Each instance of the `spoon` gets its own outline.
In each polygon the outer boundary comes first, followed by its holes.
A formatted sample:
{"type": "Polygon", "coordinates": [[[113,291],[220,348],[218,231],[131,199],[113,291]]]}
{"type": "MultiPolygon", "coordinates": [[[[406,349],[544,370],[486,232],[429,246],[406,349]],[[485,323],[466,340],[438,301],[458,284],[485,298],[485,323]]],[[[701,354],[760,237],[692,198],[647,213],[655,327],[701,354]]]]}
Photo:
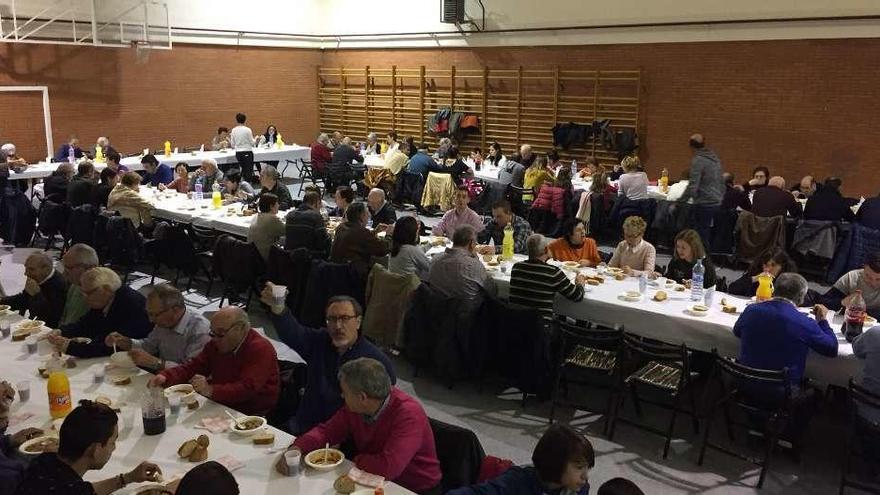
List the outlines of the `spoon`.
{"type": "Polygon", "coordinates": [[[224,412],[234,421],[236,428],[241,429],[241,427],[238,419],[229,412],[229,411],[224,409],[224,412]]]}

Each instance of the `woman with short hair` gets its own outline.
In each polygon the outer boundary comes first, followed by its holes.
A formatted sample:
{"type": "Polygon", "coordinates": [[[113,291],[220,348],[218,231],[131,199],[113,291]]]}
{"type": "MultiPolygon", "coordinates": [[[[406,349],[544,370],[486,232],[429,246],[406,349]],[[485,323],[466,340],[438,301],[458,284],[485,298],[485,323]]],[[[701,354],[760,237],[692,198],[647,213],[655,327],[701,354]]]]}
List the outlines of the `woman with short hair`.
{"type": "Polygon", "coordinates": [[[648,199],[648,178],[645,172],[639,170],[640,162],[637,156],[627,156],[622,161],[622,165],[624,172],[618,179],[618,195],[632,201],[648,199]]]}
{"type": "Polygon", "coordinates": [[[646,222],[641,217],[631,216],[625,219],[622,227],[624,240],[618,244],[608,265],[614,267],[623,269],[626,274],[632,276],[639,276],[643,273],[654,274],[656,251],[653,245],[643,239],[647,226],[646,222]]]}
{"type": "Polygon", "coordinates": [[[558,261],[573,261],[577,262],[582,266],[595,266],[601,262],[601,258],[598,251],[596,241],[586,236],[586,228],[584,222],[576,218],[570,218],[563,223],[562,230],[562,236],[549,244],[548,249],[552,258],[558,261]]]}

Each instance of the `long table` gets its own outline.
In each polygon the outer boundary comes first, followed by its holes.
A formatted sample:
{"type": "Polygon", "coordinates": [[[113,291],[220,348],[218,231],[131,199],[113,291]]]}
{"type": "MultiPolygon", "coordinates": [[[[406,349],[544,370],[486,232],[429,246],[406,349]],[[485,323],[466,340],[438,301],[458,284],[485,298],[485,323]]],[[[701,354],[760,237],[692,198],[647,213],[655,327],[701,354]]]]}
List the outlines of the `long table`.
{"type": "MultiPolygon", "coordinates": [[[[281,148],[268,148],[262,147],[253,149],[255,162],[278,161],[280,170],[285,177],[298,177],[298,168],[283,162],[288,161],[293,162],[303,159],[309,160],[311,148],[297,145],[287,145],[281,148]]],[[[219,164],[228,164],[237,162],[234,150],[225,150],[221,151],[205,151],[174,153],[168,156],[161,153],[155,155],[160,162],[173,168],[177,163],[184,162],[189,167],[196,167],[205,159],[212,158],[219,164]]],[[[10,172],[10,180],[19,180],[45,178],[57,169],[59,162],[40,162],[29,165],[27,169],[19,173],[10,172]]],[[[141,163],[141,156],[132,156],[122,159],[120,163],[130,170],[136,171],[143,170],[141,163]]],[[[95,168],[100,171],[107,166],[102,163],[95,163],[95,168]]]]}
{"type": "MultiPolygon", "coordinates": [[[[165,480],[180,477],[197,464],[179,460],[177,450],[184,441],[205,433],[209,438],[208,460],[217,460],[225,456],[231,456],[245,465],[233,472],[242,493],[286,495],[290,493],[323,494],[334,493],[332,485],[336,478],[348,472],[352,465],[349,460],[334,470],[323,472],[305,469],[299,477],[285,477],[277,473],[273,467],[283,448],[292,442],[293,436],[269,426],[275,437],[274,445],[266,446],[253,445],[250,439],[230,432],[213,434],[205,430],[194,428],[201,418],[223,416],[225,407],[199,395],[200,407],[192,412],[183,407],[177,415],[166,414],[167,429],[163,434],[145,437],[140,412],[140,398],[151,375],[140,370],[129,385],[117,386],[106,380],[100,384],[93,384],[91,370],[108,363],[108,358],[79,359],[75,368],[66,370],[70,382],[73,402],[103,395],[120,404],[119,435],[115,450],[109,462],[101,470],[88,472],[84,478],[89,481],[97,481],[129,471],[142,461],[148,460],[160,466],[165,480]]],[[[12,433],[29,426],[49,430],[52,426],[47,400],[46,381],[38,375],[37,369],[51,353],[51,345],[46,341],[40,342],[37,354],[27,355],[22,342],[14,342],[8,337],[0,340],[0,361],[7,363],[0,377],[14,385],[26,379],[30,382],[30,400],[26,402],[14,401],[10,413],[13,422],[8,431],[12,433]],[[32,415],[28,419],[19,420],[24,414],[32,415]]],[[[386,482],[385,492],[395,494],[412,493],[394,483],[386,482]]],[[[116,494],[134,494],[149,483],[130,485],[116,494]]],[[[18,314],[2,316],[15,321],[20,319],[18,314]]],[[[6,256],[3,263],[8,263],[11,256],[6,256]]],[[[13,273],[4,268],[6,276],[13,273]]]]}
{"type": "MultiPolygon", "coordinates": [[[[721,355],[738,356],[741,342],[733,333],[733,327],[739,316],[751,300],[719,292],[715,294],[713,305],[706,316],[695,316],[687,310],[693,303],[689,300],[690,292],[663,289],[668,295],[667,301],[659,302],[653,300],[655,293],[661,289],[650,284],[646,295],[639,302],[626,302],[620,296],[623,292],[638,290],[638,279],[632,276],[620,281],[606,275],[605,282],[597,286],[587,285],[583,300],[574,302],[557,295],[555,302],[556,313],[578,319],[587,320],[610,325],[621,324],[626,332],[675,344],[683,343],[693,349],[707,352],[716,348],[721,355]],[[722,312],[720,305],[722,298],[739,309],[736,315],[722,312]]],[[[843,322],[842,316],[836,315],[829,321],[839,341],[837,358],[827,358],[811,352],[808,357],[806,375],[820,383],[846,386],[850,377],[858,376],[863,365],[853,354],[852,345],[846,341],[840,331],[843,322]]],[[[497,286],[500,296],[506,298],[509,292],[509,270],[505,274],[497,267],[487,267],[497,286]]],[[[435,255],[445,248],[435,247],[428,251],[429,256],[435,255]]],[[[578,270],[588,274],[595,274],[593,267],[578,270]]],[[[573,279],[576,272],[564,269],[569,278],[573,279]]],[[[514,262],[524,259],[523,255],[515,255],[514,262]]],[[[809,308],[799,308],[807,314],[809,308]]]]}

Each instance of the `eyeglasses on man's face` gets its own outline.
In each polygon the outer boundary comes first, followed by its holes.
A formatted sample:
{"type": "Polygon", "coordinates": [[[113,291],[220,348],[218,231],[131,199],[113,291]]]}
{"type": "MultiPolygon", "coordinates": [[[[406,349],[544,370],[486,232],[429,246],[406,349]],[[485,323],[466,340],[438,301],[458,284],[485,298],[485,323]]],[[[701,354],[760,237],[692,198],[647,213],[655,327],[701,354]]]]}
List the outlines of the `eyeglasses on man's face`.
{"type": "Polygon", "coordinates": [[[326,317],[326,324],[329,326],[334,326],[338,324],[344,325],[358,317],[355,315],[330,315],[326,317]]]}

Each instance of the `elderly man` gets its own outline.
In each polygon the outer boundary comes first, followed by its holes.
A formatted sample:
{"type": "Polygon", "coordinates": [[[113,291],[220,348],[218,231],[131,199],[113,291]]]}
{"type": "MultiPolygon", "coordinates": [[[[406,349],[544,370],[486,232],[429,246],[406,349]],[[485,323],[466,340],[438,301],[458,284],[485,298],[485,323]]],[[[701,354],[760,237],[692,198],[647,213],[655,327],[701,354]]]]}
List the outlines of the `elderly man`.
{"type": "Polygon", "coordinates": [[[210,194],[215,183],[220,187],[223,183],[223,172],[219,170],[216,160],[209,158],[201,160],[200,168],[195,173],[191,175],[189,187],[190,191],[194,191],[196,183],[202,183],[203,192],[207,195],[210,194]]]}
{"type": "Polygon", "coordinates": [[[873,253],[866,260],[863,268],[850,271],[840,277],[826,293],[820,297],[819,301],[834,311],[848,306],[859,289],[865,301],[868,313],[876,317],[880,317],[880,253],[873,253]]]}
{"type": "Polygon", "coordinates": [[[149,334],[151,327],[145,308],[144,296],[130,287],[123,285],[118,275],[111,269],[104,267],[95,267],[82,274],[80,284],[89,311],[76,322],[61,326],[60,333],[52,335],[48,338],[58,351],[83,358],[105,356],[112,354],[112,348],[105,345],[106,336],[115,331],[130,338],[144,338],[149,334]],[[91,341],[70,340],[77,337],[83,337],[91,341]]]}
{"type": "Polygon", "coordinates": [[[288,188],[280,182],[280,175],[275,167],[271,166],[266,166],[261,169],[259,179],[262,188],[256,198],[258,200],[261,195],[268,193],[275,195],[278,199],[279,209],[283,211],[288,210],[293,207],[292,199],[288,188]]]}
{"type": "Polygon", "coordinates": [[[97,138],[95,147],[92,153],[93,158],[97,156],[97,148],[99,145],[102,149],[102,152],[105,157],[110,153],[116,153],[118,154],[114,147],[111,146],[109,138],[102,136],[97,138]]]}
{"type": "Polygon", "coordinates": [[[173,170],[168,166],[162,163],[152,154],[147,154],[140,160],[145,172],[142,182],[142,184],[149,184],[156,188],[160,184],[166,185],[170,183],[174,180],[173,170]]]}
{"type": "Polygon", "coordinates": [[[354,163],[362,164],[364,159],[353,146],[349,137],[345,137],[333,150],[331,163],[328,166],[328,176],[331,181],[333,186],[349,185],[358,175],[353,167],[354,163]]]}
{"type": "Polygon", "coordinates": [[[111,191],[108,197],[107,206],[108,210],[114,210],[118,211],[120,215],[131,220],[135,228],[144,228],[144,230],[151,230],[153,223],[152,212],[153,208],[152,204],[139,195],[140,177],[136,172],[127,172],[122,177],[120,181],[111,191]]]}
{"type": "Polygon", "coordinates": [[[800,182],[792,187],[791,191],[797,199],[809,199],[813,194],[817,192],[820,188],[813,175],[807,175],[802,178],[800,182]]]}
{"type": "Polygon", "coordinates": [[[65,162],[69,161],[69,156],[72,150],[76,159],[83,158],[83,152],[79,145],[79,140],[77,136],[72,135],[67,142],[60,147],[54,156],[53,161],[58,162],[65,162]]]}
{"type": "Polygon", "coordinates": [[[62,257],[63,275],[68,285],[63,310],[59,322],[60,327],[76,322],[88,312],[89,308],[85,301],[85,297],[80,288],[81,278],[85,272],[99,265],[99,260],[96,252],[90,245],[79,243],[71,246],[62,257]]]}
{"type": "Polygon", "coordinates": [[[77,172],[68,185],[67,192],[67,201],[71,207],[77,207],[86,204],[91,204],[93,199],[94,191],[97,185],[94,164],[90,161],[83,161],[77,165],[77,172]]]}
{"type": "Polygon", "coordinates": [[[509,225],[513,227],[514,253],[521,254],[526,254],[526,241],[533,232],[529,223],[524,219],[513,214],[510,203],[506,200],[501,200],[492,207],[492,217],[484,221],[484,229],[478,235],[478,240],[482,245],[477,247],[477,252],[481,254],[501,254],[504,236],[504,229],[509,225]],[[486,245],[491,238],[494,242],[494,247],[486,245]]]}
{"type": "Polygon", "coordinates": [[[336,296],[329,299],[325,310],[327,327],[318,329],[306,327],[300,324],[283,303],[278,304],[272,293],[273,284],[268,282],[261,295],[261,300],[270,307],[274,326],[280,339],[300,355],[308,364],[306,389],[295,416],[290,423],[290,430],[293,434],[298,435],[329,419],[343,404],[337,378],[338,369],[346,362],[363,357],[369,357],[382,363],[393,383],[397,380],[392,363],[384,353],[366,338],[361,335],[362,307],[356,300],[348,296],[336,296]]]}
{"type": "Polygon", "coordinates": [[[390,231],[388,227],[393,226],[397,219],[396,212],[389,202],[387,202],[385,191],[379,188],[372,188],[368,194],[367,199],[367,204],[370,211],[372,224],[374,230],[383,230],[390,231]]]}
{"type": "Polygon", "coordinates": [[[332,159],[332,151],[330,147],[330,137],[325,133],[320,133],[317,137],[315,142],[311,144],[310,151],[311,165],[316,176],[320,177],[324,177],[326,173],[326,168],[332,159]]]}
{"type": "Polygon", "coordinates": [[[564,272],[557,266],[546,263],[550,256],[548,250],[549,240],[540,234],[532,234],[526,241],[528,259],[514,264],[511,271],[509,301],[513,303],[537,309],[547,319],[552,319],[554,312],[554,298],[557,293],[570,300],[576,302],[583,299],[586,276],[579,272],[572,283],[564,272]]]}
{"type": "Polygon", "coordinates": [[[530,167],[533,163],[536,157],[533,152],[531,145],[523,144],[520,148],[519,152],[520,162],[526,168],[530,167]]]}
{"type": "Polygon", "coordinates": [[[57,452],[44,452],[32,460],[18,489],[15,493],[21,495],[63,494],[68,495],[107,495],[122,490],[127,484],[161,480],[161,468],[150,462],[142,462],[129,472],[121,473],[100,481],[87,482],[82,477],[89,471],[103,469],[115,450],[119,432],[119,416],[108,406],[85,399],[66,416],[60,428],[57,452]]]}
{"type": "MultiPolygon", "coordinates": [[[[440,493],[439,485],[441,477],[440,465],[437,457],[433,434],[426,413],[418,401],[392,385],[385,367],[378,361],[368,358],[359,358],[341,365],[338,376],[345,407],[338,410],[330,419],[297,438],[290,448],[299,450],[306,454],[330,444],[334,445],[353,440],[357,454],[352,460],[359,469],[380,476],[416,493],[440,493]]],[[[287,466],[283,456],[275,466],[286,475],[287,466]]]]}
{"type": "Polygon", "coordinates": [[[688,185],[680,201],[691,200],[690,219],[693,229],[699,233],[704,246],[711,246],[711,228],[714,217],[721,205],[724,197],[725,188],[722,176],[722,165],[716,153],[707,147],[703,134],[693,134],[689,140],[689,145],[692,155],[688,185]]]}
{"type": "Polygon", "coordinates": [[[210,324],[210,340],[199,354],[187,362],[176,367],[163,370],[149,381],[149,385],[157,387],[189,382],[197,393],[246,414],[265,415],[276,406],[280,389],[280,380],[276,353],[271,343],[252,328],[247,315],[240,307],[228,306],[220,309],[212,316],[210,324]]]}
{"type": "Polygon", "coordinates": [[[57,327],[64,308],[67,290],[67,284],[61,274],[55,270],[52,260],[43,252],[34,252],[25,260],[25,288],[21,293],[0,299],[0,304],[8,305],[23,315],[26,309],[29,313],[30,318],[43,320],[51,329],[57,327]]]}
{"type": "Polygon", "coordinates": [[[321,206],[320,193],[313,191],[308,191],[303,196],[302,204],[287,214],[285,221],[285,249],[290,251],[302,247],[306,248],[312,253],[325,259],[329,252],[331,244],[331,239],[327,231],[325,222],[320,210],[321,206]]]}
{"type": "Polygon", "coordinates": [[[364,155],[376,155],[381,154],[381,146],[378,142],[378,138],[375,132],[371,132],[367,134],[365,143],[364,144],[365,152],[364,150],[364,155]]]}
{"type": "Polygon", "coordinates": [[[329,147],[332,151],[342,142],[345,136],[342,132],[338,131],[334,131],[330,139],[329,143],[329,147]]]}
{"type": "Polygon", "coordinates": [[[200,352],[210,339],[210,325],[207,319],[186,307],[182,293],[176,288],[168,284],[154,286],[147,297],[146,308],[150,321],[155,325],[152,331],[145,339],[133,339],[116,332],[110,333],[105,340],[105,344],[128,352],[135,364],[152,371],[174,367],[193,358],[200,352]]]}
{"type": "Polygon", "coordinates": [[[766,217],[785,216],[787,212],[793,217],[800,217],[802,214],[802,208],[799,202],[795,199],[794,195],[785,189],[785,179],[779,176],[774,176],[769,179],[767,186],[755,190],[752,200],[752,213],[757,216],[766,217]]]}
{"type": "MultiPolygon", "coordinates": [[[[835,357],[838,352],[838,341],[827,320],[828,309],[822,305],[813,306],[815,320],[798,311],[798,306],[802,304],[808,288],[806,279],[796,273],[782,273],[774,282],[774,296],[772,300],[748,306],[734,325],[734,333],[742,342],[738,361],[746,366],[768,370],[788,369],[788,379],[792,388],[796,412],[789,432],[783,436],[796,441],[806,429],[815,403],[814,390],[801,388],[808,352],[812,350],[826,357],[835,357]]],[[[751,387],[743,391],[763,401],[773,401],[782,391],[763,387],[751,387]]]]}
{"type": "Polygon", "coordinates": [[[469,203],[470,199],[467,187],[461,186],[457,188],[453,201],[453,208],[444,214],[440,222],[432,229],[432,234],[440,236],[451,236],[459,226],[466,225],[470,225],[477,232],[481,232],[484,228],[482,219],[476,212],[469,208],[469,203]]]}
{"type": "Polygon", "coordinates": [[[9,424],[10,408],[14,400],[15,392],[11,384],[5,381],[0,381],[0,493],[7,494],[15,493],[16,488],[23,478],[28,463],[17,454],[19,446],[28,440],[43,435],[43,431],[36,428],[25,428],[11,435],[5,433],[9,424]]]}
{"type": "Polygon", "coordinates": [[[484,291],[493,296],[496,292],[496,287],[494,281],[488,274],[476,253],[476,233],[474,228],[469,225],[462,225],[457,228],[452,237],[453,246],[440,255],[435,256],[431,264],[428,280],[433,287],[448,297],[452,297],[462,302],[466,310],[472,311],[477,309],[482,303],[484,291]]]}
{"type": "Polygon", "coordinates": [[[355,202],[350,205],[346,211],[346,221],[338,226],[335,232],[335,237],[331,247],[330,260],[339,263],[351,262],[360,272],[366,275],[372,266],[372,258],[384,256],[389,252],[387,243],[377,238],[374,232],[370,231],[367,227],[369,219],[369,212],[365,204],[361,202],[355,202]]]}

